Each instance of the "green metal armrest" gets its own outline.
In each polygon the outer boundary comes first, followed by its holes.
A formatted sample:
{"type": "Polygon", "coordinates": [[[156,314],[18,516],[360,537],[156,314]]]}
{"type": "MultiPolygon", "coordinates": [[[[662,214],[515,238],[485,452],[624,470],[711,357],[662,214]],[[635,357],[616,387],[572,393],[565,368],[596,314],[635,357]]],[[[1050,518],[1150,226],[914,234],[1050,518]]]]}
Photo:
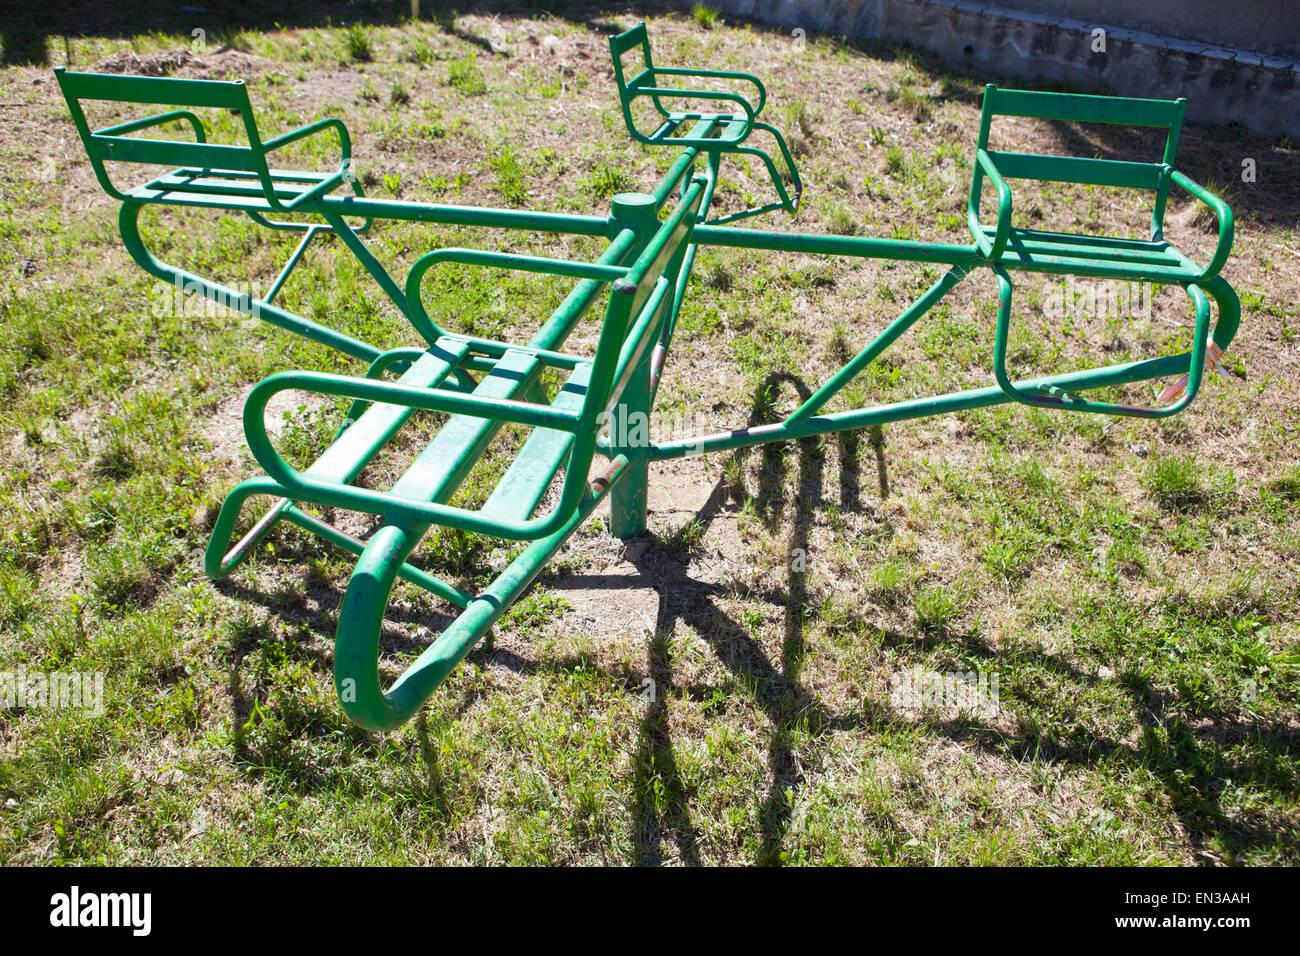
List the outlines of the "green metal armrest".
{"type": "Polygon", "coordinates": [[[341,158],[338,172],[287,203],[283,203],[276,197],[274,189],[268,178],[263,179],[267,201],[280,212],[289,212],[331,191],[343,183],[350,169],[351,157],[351,140],[345,125],[338,118],[327,118],[266,141],[263,145],[263,153],[269,153],[326,129],[334,129],[339,141],[341,158]]]}
{"type": "Polygon", "coordinates": [[[758,117],[764,109],[767,97],[765,87],[759,78],[752,74],[736,71],[712,70],[705,69],[699,70],[685,68],[665,67],[656,66],[649,71],[655,74],[678,76],[689,76],[718,79],[737,80],[750,83],[757,89],[759,97],[757,106],[751,105],[753,116],[758,117]]]}
{"type": "Polygon", "coordinates": [[[376,379],[299,371],[280,373],[263,380],[251,392],[244,408],[243,423],[250,450],[278,490],[269,492],[319,504],[381,515],[406,514],[414,519],[511,540],[533,540],[554,532],[569,516],[563,500],[548,516],[517,521],[486,517],[476,511],[315,478],[290,466],[273,446],[265,426],[265,407],[274,394],[287,390],[301,390],[323,395],[489,419],[576,433],[581,420],[579,415],[524,401],[473,396],[447,390],[413,387],[376,379]]]}
{"type": "Polygon", "coordinates": [[[206,134],[202,123],[194,113],[188,110],[173,110],[159,114],[105,128],[97,131],[97,135],[117,136],[160,125],[177,120],[184,119],[191,123],[195,133],[196,142],[202,143],[206,142],[206,134]]]}
{"type": "Polygon", "coordinates": [[[1204,282],[1216,276],[1225,264],[1230,252],[1234,234],[1234,221],[1232,211],[1223,200],[1176,169],[1170,169],[1169,176],[1170,180],[1181,187],[1213,211],[1218,221],[1219,235],[1215,251],[1210,263],[1196,278],[1196,282],[1204,282]]]}
{"type": "MultiPolygon", "coordinates": [[[[411,267],[404,285],[410,321],[430,344],[449,333],[434,322],[425,308],[421,296],[421,287],[424,277],[429,270],[440,264],[453,263],[607,282],[622,278],[628,271],[626,267],[604,265],[545,257],[453,247],[447,247],[425,254],[411,267]]],[[[552,364],[572,365],[571,358],[554,353],[552,364]]],[[[500,344],[485,340],[480,341],[470,338],[477,345],[491,346],[500,344]]]]}
{"type": "Polygon", "coordinates": [[[981,199],[978,180],[972,190],[968,205],[968,224],[976,242],[985,258],[995,261],[1001,257],[1009,237],[1012,212],[1012,196],[1008,186],[989,153],[981,147],[976,153],[978,166],[989,176],[997,191],[999,207],[995,236],[991,245],[983,232],[979,219],[979,210],[981,199]]]}
{"type": "MultiPolygon", "coordinates": [[[[206,134],[202,123],[194,113],[188,110],[174,110],[123,123],[96,131],[95,136],[118,136],[180,120],[187,120],[194,130],[196,143],[206,144],[206,134]]],[[[105,174],[99,176],[99,170],[95,169],[101,185],[109,195],[121,201],[125,201],[131,198],[114,187],[105,174]]]]}

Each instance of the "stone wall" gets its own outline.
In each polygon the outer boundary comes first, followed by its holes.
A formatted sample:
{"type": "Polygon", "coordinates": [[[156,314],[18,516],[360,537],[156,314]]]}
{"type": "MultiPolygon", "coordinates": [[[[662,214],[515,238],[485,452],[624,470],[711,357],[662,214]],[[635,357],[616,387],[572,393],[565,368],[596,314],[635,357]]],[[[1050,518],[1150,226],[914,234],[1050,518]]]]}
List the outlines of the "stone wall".
{"type": "Polygon", "coordinates": [[[1190,120],[1214,123],[1239,122],[1263,134],[1300,136],[1300,4],[1289,0],[1240,0],[1219,4],[1188,0],[1005,0],[1003,6],[959,0],[712,0],[723,11],[779,26],[860,38],[883,38],[909,42],[991,81],[1034,87],[1042,82],[1065,81],[1078,88],[1126,95],[1165,98],[1188,97],[1190,120]]]}

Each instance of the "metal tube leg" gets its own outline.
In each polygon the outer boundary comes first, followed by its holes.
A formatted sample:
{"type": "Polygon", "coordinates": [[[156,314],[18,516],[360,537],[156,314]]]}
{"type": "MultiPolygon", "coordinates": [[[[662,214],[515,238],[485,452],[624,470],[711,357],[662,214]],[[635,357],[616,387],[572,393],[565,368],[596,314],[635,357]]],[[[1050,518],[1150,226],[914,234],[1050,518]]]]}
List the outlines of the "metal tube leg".
{"type": "Polygon", "coordinates": [[[611,494],[611,533],[623,539],[635,538],[644,534],[647,528],[648,496],[648,478],[650,455],[650,410],[652,393],[651,370],[653,354],[637,368],[622,395],[620,403],[614,410],[611,424],[612,454],[626,456],[628,463],[625,474],[611,494]]]}
{"type": "Polygon", "coordinates": [[[386,524],[372,536],[353,573],[340,611],[334,661],[335,686],[345,713],[354,722],[372,731],[389,731],[409,719],[453,669],[484,636],[503,612],[513,604],[579,525],[589,516],[606,494],[620,485],[627,462],[616,457],[604,472],[592,480],[576,511],[557,531],[530,544],[401,675],[386,692],[381,685],[378,666],[379,642],[389,596],[401,566],[427,529],[427,525],[386,524]]]}
{"type": "Polygon", "coordinates": [[[269,302],[242,295],[235,290],[159,260],[145,245],[139,231],[138,218],[144,206],[138,202],[125,202],[119,211],[119,231],[128,254],[146,272],[170,283],[178,290],[200,294],[216,302],[246,309],[250,315],[356,358],[370,363],[381,354],[382,350],[350,336],[279,308],[269,302]]]}
{"type": "Polygon", "coordinates": [[[269,479],[255,478],[240,484],[228,494],[219,512],[204,558],[205,573],[214,580],[223,578],[248,557],[254,547],[284,515],[291,503],[283,495],[283,489],[269,479]],[[255,495],[274,495],[278,500],[233,547],[228,547],[233,537],[235,527],[245,500],[255,495]]]}

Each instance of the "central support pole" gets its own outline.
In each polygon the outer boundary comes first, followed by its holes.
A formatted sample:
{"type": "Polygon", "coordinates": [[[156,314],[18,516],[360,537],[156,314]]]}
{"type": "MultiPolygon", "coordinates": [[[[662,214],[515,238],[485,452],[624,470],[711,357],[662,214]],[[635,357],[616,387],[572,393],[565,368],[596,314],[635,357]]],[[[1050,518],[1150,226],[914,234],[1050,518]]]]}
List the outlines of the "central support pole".
{"type": "MultiPolygon", "coordinates": [[[[611,532],[624,540],[644,535],[647,528],[648,494],[648,476],[650,457],[649,415],[652,398],[651,373],[652,353],[648,352],[646,357],[636,366],[616,408],[610,409],[611,457],[623,455],[628,461],[623,478],[611,493],[611,532]]],[[[619,227],[633,230],[637,238],[634,256],[639,255],[659,225],[657,212],[658,204],[654,196],[640,193],[621,193],[612,198],[612,216],[619,227]]]]}

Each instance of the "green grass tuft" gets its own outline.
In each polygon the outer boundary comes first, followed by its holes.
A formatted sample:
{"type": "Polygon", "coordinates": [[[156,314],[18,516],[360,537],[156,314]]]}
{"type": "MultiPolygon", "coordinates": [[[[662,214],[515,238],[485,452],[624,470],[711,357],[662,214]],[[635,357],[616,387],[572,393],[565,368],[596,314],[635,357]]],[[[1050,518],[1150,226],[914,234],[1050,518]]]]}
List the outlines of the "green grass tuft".
{"type": "Polygon", "coordinates": [[[374,50],[369,30],[364,25],[356,24],[344,30],[343,38],[348,60],[355,62],[371,62],[374,58],[374,50]]]}
{"type": "Polygon", "coordinates": [[[719,22],[720,11],[706,4],[696,3],[692,9],[692,17],[697,25],[706,30],[712,30],[719,22]]]}
{"type": "Polygon", "coordinates": [[[489,87],[480,70],[476,53],[471,55],[449,62],[445,84],[468,96],[484,95],[488,92],[489,87]]]}
{"type": "Polygon", "coordinates": [[[1202,465],[1195,457],[1188,455],[1163,455],[1155,458],[1146,466],[1141,477],[1143,486],[1156,502],[1163,508],[1174,511],[1185,510],[1205,502],[1208,496],[1202,465]]]}

